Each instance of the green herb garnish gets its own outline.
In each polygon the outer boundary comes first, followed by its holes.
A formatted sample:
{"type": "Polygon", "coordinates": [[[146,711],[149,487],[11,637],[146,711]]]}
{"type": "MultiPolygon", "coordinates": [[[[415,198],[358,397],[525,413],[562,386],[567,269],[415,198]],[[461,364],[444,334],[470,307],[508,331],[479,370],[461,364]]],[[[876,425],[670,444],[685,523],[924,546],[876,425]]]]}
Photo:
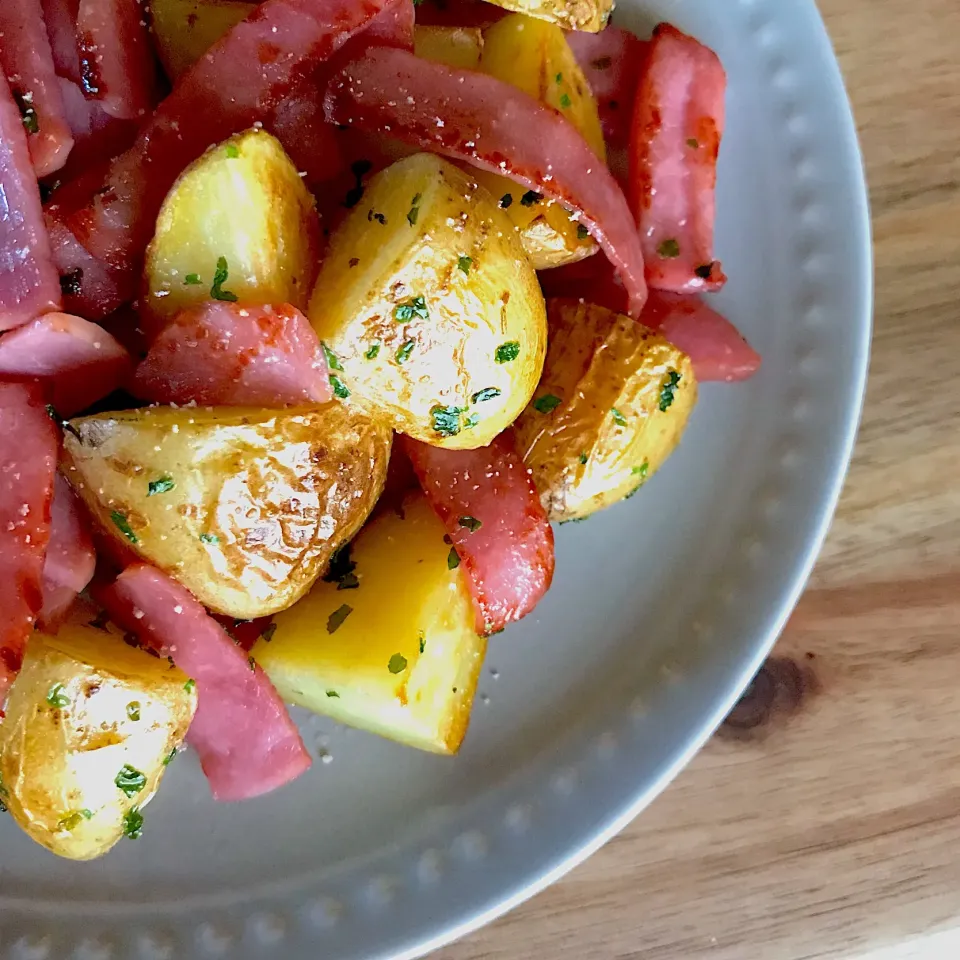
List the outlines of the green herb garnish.
{"type": "Polygon", "coordinates": [[[328,617],[327,624],[327,630],[328,634],[333,634],[344,622],[354,609],[347,604],[343,604],[328,617]]]}
{"type": "Polygon", "coordinates": [[[141,703],[138,701],[131,701],[126,706],[126,716],[132,721],[139,721],[141,718],[141,703]]]}
{"type": "Polygon", "coordinates": [[[190,273],[185,276],[183,281],[184,285],[202,285],[202,280],[198,274],[194,273],[190,273]]]}
{"type": "Polygon", "coordinates": [[[581,452],[579,456],[579,462],[585,465],[588,461],[588,456],[586,452],[581,452]]]}
{"type": "Polygon", "coordinates": [[[140,543],[138,538],[131,527],[126,516],[117,510],[110,513],[110,519],[128,541],[134,544],[140,543]]]}
{"type": "Polygon", "coordinates": [[[659,408],[661,412],[666,412],[672,404],[675,398],[675,391],[682,378],[680,374],[675,370],[671,370],[667,375],[662,385],[659,401],[659,408]]]}
{"type": "Polygon", "coordinates": [[[340,377],[334,374],[329,374],[329,380],[335,396],[339,399],[346,399],[350,396],[350,392],[340,377]]]}
{"type": "Polygon", "coordinates": [[[228,159],[234,159],[239,158],[240,153],[237,147],[233,144],[228,144],[225,148],[225,153],[228,159]]]}
{"type": "Polygon", "coordinates": [[[457,264],[459,270],[460,270],[465,274],[469,274],[473,261],[471,257],[467,256],[459,256],[457,264]]]}
{"type": "Polygon", "coordinates": [[[407,301],[396,306],[394,312],[394,317],[397,322],[410,322],[415,316],[425,320],[429,318],[429,313],[424,296],[416,296],[407,301]]]}
{"type": "Polygon", "coordinates": [[[460,563],[460,557],[455,547],[451,547],[447,560],[447,565],[449,570],[453,570],[459,567],[460,563]]]}
{"type": "Polygon", "coordinates": [[[115,779],[115,784],[128,798],[132,798],[142,791],[146,785],[146,778],[144,774],[126,763],[120,770],[115,779]]]}
{"type": "Polygon", "coordinates": [[[396,362],[399,364],[406,362],[411,355],[416,345],[416,341],[412,339],[407,339],[398,349],[395,356],[396,362]]]}
{"type": "Polygon", "coordinates": [[[218,535],[203,533],[199,535],[199,540],[204,543],[214,545],[220,542],[218,535]]]}
{"type": "Polygon", "coordinates": [[[167,766],[177,757],[178,751],[176,747],[174,747],[167,756],[163,759],[162,764],[163,766],[167,766]]]}
{"type": "Polygon", "coordinates": [[[93,814],[91,810],[85,808],[67,815],[57,822],[57,829],[61,831],[72,831],[84,820],[89,820],[93,818],[93,814]]]}
{"type": "Polygon", "coordinates": [[[534,402],[534,406],[537,411],[543,414],[548,414],[557,408],[562,403],[561,398],[551,394],[547,394],[540,397],[534,402]]]}
{"type": "Polygon", "coordinates": [[[639,475],[644,481],[647,477],[649,469],[649,462],[646,460],[639,466],[635,466],[631,468],[631,473],[634,475],[639,475]]]}
{"type": "Polygon", "coordinates": [[[395,653],[390,659],[388,663],[388,669],[391,674],[398,674],[404,671],[407,667],[408,663],[406,658],[401,653],[395,653]]]}
{"type": "Polygon", "coordinates": [[[418,636],[419,642],[419,651],[421,655],[424,653],[426,644],[424,631],[420,631],[418,636]]]}
{"type": "Polygon", "coordinates": [[[138,807],[133,807],[125,814],[123,824],[123,833],[127,838],[136,840],[142,837],[144,818],[138,807]]]}
{"type": "Polygon", "coordinates": [[[570,96],[566,93],[563,93],[559,99],[560,106],[564,109],[568,109],[572,103],[570,96]]]}
{"type": "Polygon", "coordinates": [[[451,406],[443,407],[438,405],[431,408],[430,412],[432,417],[434,431],[439,435],[444,437],[455,436],[460,432],[460,416],[464,411],[460,408],[451,406]]]}
{"type": "Polygon", "coordinates": [[[502,344],[496,348],[495,355],[495,361],[500,364],[513,361],[518,357],[520,350],[520,345],[518,341],[510,341],[502,344]]]}
{"type": "Polygon", "coordinates": [[[184,684],[184,690],[189,693],[194,690],[196,686],[196,682],[193,678],[189,678],[184,684]]]}
{"type": "Polygon", "coordinates": [[[213,283],[211,287],[211,296],[217,300],[229,302],[236,302],[238,298],[235,294],[229,291],[223,290],[222,286],[227,280],[229,275],[227,259],[221,255],[218,259],[213,283]]]}
{"type": "Polygon", "coordinates": [[[20,113],[22,122],[25,129],[28,134],[38,134],[40,128],[38,115],[33,103],[33,92],[22,92],[15,89],[11,91],[20,113]]]}
{"type": "Polygon", "coordinates": [[[562,78],[562,73],[557,73],[555,76],[555,81],[558,85],[562,82],[563,76],[562,78]]]}
{"type": "Polygon", "coordinates": [[[340,694],[334,690],[327,690],[325,695],[329,698],[340,698],[340,694]]]}
{"type": "Polygon", "coordinates": [[[371,360],[376,359],[381,349],[381,344],[379,341],[375,341],[368,349],[365,354],[366,359],[371,360]]]}
{"type": "Polygon", "coordinates": [[[669,238],[660,243],[657,248],[657,252],[660,257],[668,259],[673,259],[680,256],[680,247],[678,241],[673,238],[669,238]]]}
{"type": "Polygon", "coordinates": [[[411,226],[415,226],[417,222],[419,214],[419,205],[422,198],[421,193],[416,193],[412,199],[411,204],[411,208],[407,215],[408,222],[411,226]]]}
{"type": "Polygon", "coordinates": [[[71,701],[68,695],[64,692],[65,688],[63,684],[58,682],[51,687],[46,696],[46,702],[51,706],[57,708],[63,708],[69,706],[71,701]]]}
{"type": "Polygon", "coordinates": [[[369,223],[375,220],[382,225],[386,225],[387,220],[384,214],[379,212],[375,212],[371,208],[368,212],[367,218],[369,223]]]}
{"type": "Polygon", "coordinates": [[[611,414],[614,421],[618,426],[625,427],[627,426],[627,418],[616,408],[611,408],[611,414]]]}
{"type": "Polygon", "coordinates": [[[272,622],[263,630],[260,636],[267,643],[271,642],[277,630],[277,624],[272,622]]]}
{"type": "Polygon", "coordinates": [[[584,225],[578,222],[577,229],[577,236],[578,240],[584,240],[588,238],[590,234],[588,228],[584,225]]]}
{"type": "Polygon", "coordinates": [[[522,206],[528,207],[539,203],[542,199],[542,195],[535,191],[529,190],[523,194],[520,201],[522,206]]]}
{"type": "Polygon", "coordinates": [[[148,483],[148,497],[150,497],[169,492],[175,488],[175,483],[170,476],[164,476],[148,483]]]}
{"type": "Polygon", "coordinates": [[[482,527],[482,521],[472,516],[467,515],[459,517],[458,522],[460,526],[467,529],[471,532],[475,532],[482,527]]]}
{"type": "Polygon", "coordinates": [[[489,388],[484,388],[472,395],[471,402],[474,403],[484,402],[495,398],[501,395],[501,389],[494,387],[487,387],[489,388]]]}
{"type": "Polygon", "coordinates": [[[341,372],[343,372],[343,367],[338,357],[328,346],[325,342],[321,341],[321,346],[329,369],[341,372]]]}

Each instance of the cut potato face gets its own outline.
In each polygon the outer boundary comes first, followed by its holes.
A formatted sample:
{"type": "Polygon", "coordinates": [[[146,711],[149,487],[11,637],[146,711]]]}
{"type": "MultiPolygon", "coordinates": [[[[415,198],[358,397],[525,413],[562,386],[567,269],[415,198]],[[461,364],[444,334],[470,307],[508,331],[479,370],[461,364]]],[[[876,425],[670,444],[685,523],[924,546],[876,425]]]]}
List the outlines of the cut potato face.
{"type": "Polygon", "coordinates": [[[257,3],[247,3],[236,0],[151,0],[152,30],[160,59],[169,78],[174,81],[191,66],[226,32],[256,9],[257,3]]]}
{"type": "Polygon", "coordinates": [[[660,467],[679,442],[697,398],[697,384],[690,358],[661,336],[628,317],[594,305],[558,300],[549,303],[550,344],[543,377],[533,400],[514,426],[518,443],[551,520],[562,521],[583,518],[632,494],[660,467]]]}
{"type": "Polygon", "coordinates": [[[333,236],[309,306],[309,318],[328,351],[328,361],[355,402],[391,428],[428,443],[451,448],[474,448],[486,445],[516,418],[531,396],[542,371],[546,331],[544,302],[535,273],[524,255],[515,230],[489,194],[464,172],[431,154],[419,154],[391,166],[370,180],[361,202],[333,236]]]}
{"type": "Polygon", "coordinates": [[[184,172],[169,193],[159,214],[155,234],[146,254],[144,307],[154,319],[165,320],[185,308],[211,299],[238,300],[251,304],[288,303],[304,310],[315,275],[319,244],[319,224],[313,200],[279,142],[264,131],[248,130],[210,149],[184,172]]]}
{"type": "Polygon", "coordinates": [[[483,44],[483,34],[480,28],[416,25],[414,32],[414,53],[420,58],[463,69],[479,70],[483,44]]]}
{"type": "Polygon", "coordinates": [[[451,569],[444,527],[420,492],[406,499],[402,511],[380,513],[357,537],[347,558],[341,557],[328,576],[294,607],[275,617],[271,640],[261,639],[251,653],[284,699],[340,721],[423,750],[451,754],[457,751],[465,734],[485,649],[485,640],[476,635],[473,606],[460,568],[451,569]]]}
{"type": "Polygon", "coordinates": [[[524,14],[555,24],[564,29],[591,32],[599,32],[607,25],[614,7],[614,0],[490,0],[502,8],[524,14]]]}
{"type": "MultiPolygon", "coordinates": [[[[486,73],[514,86],[563,113],[578,129],[603,162],[605,147],[596,101],[561,29],[555,25],[520,14],[505,17],[486,30],[480,68],[486,73]]],[[[562,205],[537,196],[509,179],[483,171],[476,177],[497,199],[519,230],[524,248],[536,269],[546,269],[578,261],[597,252],[597,244],[562,205]]]]}
{"type": "Polygon", "coordinates": [[[65,438],[62,471],[104,530],[121,545],[179,581],[212,611],[251,620],[288,607],[307,591],[337,547],[351,538],[368,516],[383,488],[391,444],[391,432],[361,413],[335,401],[321,406],[275,411],[239,408],[151,408],[91,416],[71,421],[65,438]]]}
{"type": "Polygon", "coordinates": [[[12,686],[0,732],[0,797],[19,826],[36,841],[60,856],[83,861],[102,855],[125,835],[136,838],[142,826],[140,811],[153,796],[168,762],[185,736],[196,709],[197,695],[187,676],[164,660],[127,646],[116,629],[69,622],[54,637],[34,632],[28,644],[21,672],[12,686]]]}

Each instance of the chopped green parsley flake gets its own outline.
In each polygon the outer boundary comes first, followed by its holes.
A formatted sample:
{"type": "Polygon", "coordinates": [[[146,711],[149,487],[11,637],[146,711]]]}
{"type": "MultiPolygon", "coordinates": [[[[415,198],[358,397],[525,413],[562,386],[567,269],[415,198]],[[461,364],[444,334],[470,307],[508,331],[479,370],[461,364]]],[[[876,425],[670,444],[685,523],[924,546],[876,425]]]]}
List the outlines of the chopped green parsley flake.
{"type": "Polygon", "coordinates": [[[379,354],[381,347],[380,341],[376,341],[366,350],[365,355],[366,359],[371,360],[375,359],[379,354]]]}
{"type": "Polygon", "coordinates": [[[388,663],[388,669],[391,674],[398,674],[404,671],[407,667],[408,663],[406,658],[401,653],[397,653],[392,655],[388,663]]]}
{"type": "Polygon", "coordinates": [[[589,236],[589,229],[584,225],[578,222],[577,229],[577,238],[580,240],[586,240],[589,236]]]}
{"type": "Polygon", "coordinates": [[[472,395],[471,402],[474,403],[484,402],[495,398],[501,395],[501,389],[494,387],[487,387],[489,388],[484,388],[472,395]]]}
{"type": "Polygon", "coordinates": [[[430,411],[432,418],[434,431],[439,435],[445,437],[454,436],[460,433],[460,416],[464,411],[460,408],[451,406],[447,407],[436,405],[430,411]]]}
{"type": "Polygon", "coordinates": [[[353,608],[347,604],[343,604],[328,617],[327,624],[327,630],[328,634],[334,634],[352,612],[353,608]]]}
{"type": "Polygon", "coordinates": [[[570,108],[572,102],[570,97],[567,93],[563,93],[560,98],[559,101],[561,108],[566,109],[570,108]]]}
{"type": "Polygon", "coordinates": [[[28,134],[38,134],[40,129],[38,114],[33,104],[33,92],[22,92],[15,89],[11,91],[20,112],[23,125],[28,134]]]}
{"type": "Polygon", "coordinates": [[[511,193],[506,193],[501,197],[499,201],[499,205],[501,209],[507,209],[512,205],[513,201],[513,197],[511,193]]]}
{"type": "Polygon", "coordinates": [[[676,388],[679,384],[682,378],[680,374],[675,370],[671,370],[667,375],[662,385],[659,401],[659,408],[661,412],[666,412],[674,401],[676,388]]]}
{"type": "Polygon", "coordinates": [[[183,281],[184,285],[202,285],[202,279],[198,274],[194,273],[190,273],[185,276],[183,281]]]}
{"type": "Polygon", "coordinates": [[[522,206],[528,207],[539,203],[542,199],[542,195],[535,191],[529,190],[523,194],[520,201],[522,206]]]}
{"type": "Polygon", "coordinates": [[[341,378],[334,374],[329,374],[329,380],[335,396],[339,399],[347,399],[350,395],[350,391],[346,386],[341,378]]]}
{"type": "Polygon", "coordinates": [[[425,320],[429,318],[429,311],[423,296],[416,296],[405,302],[397,305],[394,310],[394,317],[397,322],[410,322],[415,316],[425,320]]]}
{"type": "Polygon", "coordinates": [[[69,697],[65,692],[64,684],[58,682],[51,687],[46,696],[46,702],[51,706],[57,708],[62,708],[68,706],[71,702],[69,697]]]}
{"type": "Polygon", "coordinates": [[[616,408],[611,408],[611,414],[614,421],[618,426],[625,427],[627,426],[627,418],[616,408]]]}
{"type": "Polygon", "coordinates": [[[199,535],[200,541],[206,544],[214,545],[219,544],[220,541],[218,535],[203,533],[199,535]]]}
{"type": "Polygon", "coordinates": [[[397,364],[405,363],[411,355],[416,345],[416,341],[412,339],[407,339],[398,349],[395,356],[397,364]]]}
{"type": "Polygon", "coordinates": [[[237,147],[233,144],[228,144],[225,149],[225,153],[227,158],[234,159],[239,158],[240,153],[237,147]]]}
{"type": "Polygon", "coordinates": [[[328,346],[325,342],[321,341],[321,345],[329,369],[336,371],[343,372],[343,367],[338,357],[328,346]]]}
{"type": "Polygon", "coordinates": [[[222,285],[227,281],[229,275],[227,259],[221,255],[218,259],[213,283],[211,287],[211,297],[217,300],[231,302],[236,302],[238,298],[237,295],[229,291],[224,290],[222,285]]]}
{"type": "Polygon", "coordinates": [[[163,766],[167,766],[176,758],[178,751],[176,747],[174,747],[167,756],[163,759],[162,764],[163,766]]]}
{"type": "Polygon", "coordinates": [[[140,542],[130,525],[126,516],[117,510],[110,513],[110,519],[128,541],[135,544],[140,542]]]}
{"type": "Polygon", "coordinates": [[[419,205],[422,198],[422,194],[417,192],[412,199],[411,204],[411,208],[407,215],[408,222],[411,226],[415,226],[417,222],[419,214],[419,205]]]}
{"type": "Polygon", "coordinates": [[[459,567],[460,563],[460,557],[455,547],[451,547],[447,560],[447,565],[449,570],[453,570],[459,567]]]}
{"type": "Polygon", "coordinates": [[[329,698],[340,698],[340,694],[336,691],[331,689],[326,691],[326,696],[329,698]]]}
{"type": "Polygon", "coordinates": [[[660,257],[667,259],[673,259],[680,256],[680,247],[678,241],[673,238],[669,238],[660,243],[657,248],[657,252],[660,257]]]}
{"type": "Polygon", "coordinates": [[[513,361],[518,357],[520,350],[520,345],[518,341],[509,341],[498,346],[495,352],[495,361],[500,364],[513,361]]]}
{"type": "Polygon", "coordinates": [[[421,655],[424,653],[426,643],[424,631],[420,631],[418,636],[419,642],[419,651],[421,655]]]}
{"type": "Polygon", "coordinates": [[[551,394],[547,394],[538,398],[534,403],[534,407],[539,413],[546,414],[550,413],[558,407],[561,403],[561,398],[551,394]]]}
{"type": "Polygon", "coordinates": [[[126,763],[120,770],[115,779],[115,784],[128,798],[132,798],[142,791],[146,785],[146,778],[144,774],[126,763]]]}
{"type": "Polygon", "coordinates": [[[387,220],[384,214],[371,209],[368,212],[367,218],[369,222],[376,221],[382,225],[386,225],[387,220]]]}
{"type": "Polygon", "coordinates": [[[86,808],[74,812],[63,817],[57,824],[57,829],[61,831],[71,831],[81,824],[83,820],[89,820],[93,818],[93,812],[86,808]]]}
{"type": "Polygon", "coordinates": [[[132,721],[139,721],[141,717],[141,703],[138,701],[131,701],[126,706],[126,713],[128,718],[132,721]]]}
{"type": "Polygon", "coordinates": [[[123,830],[124,836],[130,839],[139,839],[142,838],[144,818],[138,807],[133,807],[124,815],[123,830]]]}
{"type": "Polygon", "coordinates": [[[474,260],[468,256],[459,256],[457,264],[459,270],[468,275],[474,260]]]}
{"type": "Polygon", "coordinates": [[[640,466],[635,466],[631,468],[631,473],[635,475],[639,475],[642,479],[646,479],[649,469],[649,463],[646,459],[640,466]]]}
{"type": "Polygon", "coordinates": [[[261,638],[267,643],[271,642],[277,630],[277,624],[272,622],[261,632],[261,638]]]}
{"type": "Polygon", "coordinates": [[[482,521],[472,516],[467,515],[459,517],[458,522],[460,526],[467,529],[471,532],[475,532],[482,527],[482,521]]]}
{"type": "Polygon", "coordinates": [[[471,413],[464,421],[463,425],[466,430],[474,427],[480,422],[480,415],[477,413],[471,413]]]}
{"type": "Polygon", "coordinates": [[[193,692],[196,686],[196,682],[193,678],[189,678],[184,684],[184,690],[189,693],[189,692],[193,692]]]}
{"type": "Polygon", "coordinates": [[[175,483],[170,475],[166,475],[156,480],[148,482],[148,497],[150,497],[169,492],[175,488],[175,483]]]}
{"type": "Polygon", "coordinates": [[[579,462],[585,465],[588,461],[588,456],[586,452],[581,452],[579,456],[579,462]]]}
{"type": "Polygon", "coordinates": [[[558,84],[562,83],[562,79],[563,79],[562,73],[557,73],[555,76],[555,82],[558,84]]]}

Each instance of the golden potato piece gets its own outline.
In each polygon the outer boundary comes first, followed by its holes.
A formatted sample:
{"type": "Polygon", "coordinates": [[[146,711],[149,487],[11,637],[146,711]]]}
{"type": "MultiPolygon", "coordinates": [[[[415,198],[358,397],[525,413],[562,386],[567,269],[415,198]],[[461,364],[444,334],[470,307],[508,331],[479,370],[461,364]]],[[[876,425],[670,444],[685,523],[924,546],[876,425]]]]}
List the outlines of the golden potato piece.
{"type": "Polygon", "coordinates": [[[191,66],[226,32],[256,9],[257,3],[237,2],[233,0],[151,0],[152,29],[160,59],[169,78],[174,81],[191,66]]]}
{"type": "Polygon", "coordinates": [[[414,32],[414,53],[420,58],[463,69],[478,70],[483,46],[483,34],[480,28],[416,25],[414,32]]]}
{"type": "Polygon", "coordinates": [[[63,472],[104,529],[121,544],[179,581],[211,610],[245,620],[265,616],[290,606],[310,588],[336,548],[351,538],[366,519],[382,490],[391,446],[391,433],[361,413],[336,401],[320,406],[274,411],[238,408],[151,408],[96,415],[72,421],[65,436],[63,472]]]}
{"type": "Polygon", "coordinates": [[[186,169],[170,191],[159,214],[156,231],[146,255],[144,308],[157,319],[167,319],[186,307],[211,299],[238,299],[251,304],[288,303],[304,310],[317,268],[319,227],[314,201],[279,142],[264,131],[250,130],[213,147],[186,169]]]}
{"type": "Polygon", "coordinates": [[[514,426],[520,448],[551,520],[581,519],[634,493],[661,465],[680,441],[697,397],[697,383],[689,357],[658,334],[629,318],[598,306],[553,299],[549,302],[550,342],[544,373],[535,397],[514,426]]]}
{"type": "MultiPolygon", "coordinates": [[[[576,126],[602,162],[605,157],[605,146],[595,99],[562,30],[555,25],[520,14],[505,17],[486,30],[481,63],[484,72],[513,85],[563,113],[576,126]]],[[[498,200],[520,232],[523,245],[535,268],[539,270],[575,262],[597,252],[597,244],[562,205],[538,196],[508,178],[482,171],[476,177],[498,200]]]]}
{"type": "Polygon", "coordinates": [[[527,403],[540,376],[545,349],[545,309],[537,278],[522,250],[516,232],[491,196],[464,172],[432,154],[419,154],[393,164],[370,181],[362,200],[333,236],[308,309],[311,322],[357,404],[396,430],[426,442],[454,449],[484,446],[513,421],[527,403]]]}
{"type": "Polygon", "coordinates": [[[333,566],[329,575],[295,606],[275,617],[272,638],[260,640],[252,653],[285,700],[408,745],[438,753],[456,753],[465,734],[485,649],[485,640],[475,633],[475,612],[460,569],[449,569],[450,546],[444,540],[445,529],[420,492],[406,499],[401,513],[388,510],[371,521],[333,566]]]}
{"type": "Polygon", "coordinates": [[[547,21],[568,30],[577,30],[589,32],[600,32],[608,23],[614,7],[614,0],[489,0],[502,8],[547,21]]]}
{"type": "Polygon", "coordinates": [[[124,834],[136,839],[143,825],[141,811],[156,791],[167,764],[185,736],[196,709],[197,695],[187,676],[164,660],[126,646],[118,630],[74,623],[65,625],[55,637],[34,632],[28,643],[22,669],[12,687],[0,731],[0,797],[19,826],[36,841],[59,856],[85,861],[106,853],[124,834]]]}

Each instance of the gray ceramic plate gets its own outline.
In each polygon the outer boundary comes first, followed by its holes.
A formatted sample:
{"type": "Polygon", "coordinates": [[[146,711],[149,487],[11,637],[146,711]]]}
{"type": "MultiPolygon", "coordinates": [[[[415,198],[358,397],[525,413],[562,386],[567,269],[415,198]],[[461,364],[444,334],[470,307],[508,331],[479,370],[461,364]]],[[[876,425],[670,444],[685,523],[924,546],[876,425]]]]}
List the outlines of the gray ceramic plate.
{"type": "Polygon", "coordinates": [[[90,865],[62,863],[28,841],[7,821],[0,827],[0,958],[81,960],[198,960],[209,957],[356,960],[413,956],[481,924],[541,888],[600,845],[647,804],[707,738],[764,658],[801,590],[831,516],[854,438],[865,378],[870,330],[871,271],[867,206],[855,134],[835,60],[812,0],[621,0],[616,21],[641,31],[666,18],[717,48],[730,74],[728,127],[720,173],[719,253],[732,280],[717,300],[765,356],[763,372],[746,386],[707,386],[681,449],[641,495],[583,524],[558,529],[558,570],[553,590],[533,618],[492,641],[468,742],[456,760],[427,756],[303,715],[305,739],[323,758],[303,780],[271,797],[236,806],[215,805],[191,756],[172,766],[162,791],[148,809],[145,837],[90,865]]]}

